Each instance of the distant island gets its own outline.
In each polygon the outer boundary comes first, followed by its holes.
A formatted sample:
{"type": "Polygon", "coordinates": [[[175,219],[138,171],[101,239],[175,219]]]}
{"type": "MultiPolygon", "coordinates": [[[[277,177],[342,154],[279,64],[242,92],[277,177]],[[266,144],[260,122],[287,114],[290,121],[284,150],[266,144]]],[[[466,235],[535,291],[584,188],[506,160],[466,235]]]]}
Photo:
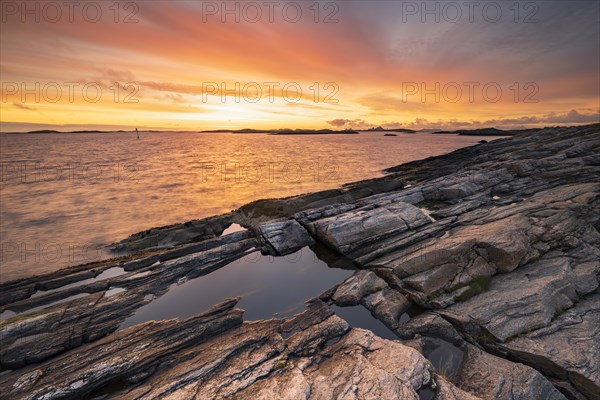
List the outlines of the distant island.
{"type": "Polygon", "coordinates": [[[542,130],[540,128],[535,128],[516,130],[502,130],[494,128],[482,128],[480,129],[467,130],[445,131],[437,131],[432,133],[437,134],[454,134],[466,136],[511,136],[524,133],[531,133],[542,130]]]}
{"type": "Polygon", "coordinates": [[[378,127],[370,128],[365,131],[372,132],[391,132],[408,133],[413,134],[411,133],[416,133],[417,131],[411,129],[399,128],[387,129],[380,126],[378,127]]]}
{"type": "Polygon", "coordinates": [[[114,131],[87,130],[69,131],[62,131],[43,129],[45,130],[37,130],[25,132],[4,132],[7,134],[50,134],[73,133],[113,133],[117,132],[120,133],[131,132],[135,131],[126,131],[122,130],[114,131]]]}
{"type": "Polygon", "coordinates": [[[312,129],[274,129],[270,130],[254,129],[244,128],[246,129],[232,130],[214,130],[200,131],[200,133],[223,133],[246,134],[259,134],[282,135],[313,135],[336,134],[359,134],[358,131],[348,129],[339,131],[328,129],[322,129],[318,130],[312,129]]]}
{"type": "MultiPolygon", "coordinates": [[[[245,128],[236,130],[224,129],[194,131],[197,133],[218,133],[251,134],[288,135],[322,135],[345,134],[359,134],[359,131],[352,129],[337,130],[327,129],[257,129],[245,128]]],[[[520,134],[534,133],[546,128],[534,128],[510,130],[503,130],[495,128],[479,128],[481,129],[461,130],[456,130],[452,131],[444,130],[433,130],[432,134],[446,134],[466,136],[512,136],[520,134]]],[[[45,129],[25,132],[2,132],[8,134],[62,134],[67,133],[71,134],[80,133],[130,133],[136,131],[122,130],[87,130],[63,131],[45,129]]],[[[400,128],[386,129],[379,126],[363,130],[363,132],[387,132],[386,136],[393,136],[397,133],[414,134],[420,132],[410,129],[400,128]]],[[[176,132],[174,131],[146,130],[142,132],[176,132]]]]}
{"type": "MultiPolygon", "coordinates": [[[[197,131],[197,133],[223,133],[246,134],[258,134],[281,135],[315,135],[338,134],[359,134],[359,132],[351,129],[342,130],[320,129],[321,130],[313,129],[254,129],[244,128],[246,129],[232,130],[221,129],[197,131]]],[[[60,131],[47,129],[24,132],[4,132],[7,134],[43,134],[88,133],[130,133],[136,131],[128,131],[122,130],[112,131],[90,130],[66,131],[60,131]]],[[[143,130],[143,132],[169,132],[174,133],[171,131],[149,130],[143,130]]],[[[183,133],[188,131],[179,131],[183,133]]]]}

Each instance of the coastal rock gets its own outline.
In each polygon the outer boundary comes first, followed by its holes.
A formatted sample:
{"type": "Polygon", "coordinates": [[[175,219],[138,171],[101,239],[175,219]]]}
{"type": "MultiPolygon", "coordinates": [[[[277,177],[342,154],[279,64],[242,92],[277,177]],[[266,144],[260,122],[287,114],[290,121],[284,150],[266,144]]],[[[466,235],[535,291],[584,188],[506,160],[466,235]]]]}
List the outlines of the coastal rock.
{"type": "Polygon", "coordinates": [[[336,292],[332,295],[332,299],[338,306],[355,306],[359,304],[362,298],[370,294],[384,289],[387,285],[385,281],[372,272],[363,270],[357,272],[337,287],[336,292]]]}
{"type": "Polygon", "coordinates": [[[157,228],[155,228],[135,234],[121,241],[111,245],[115,251],[124,252],[135,252],[165,249],[171,248],[185,243],[194,242],[210,239],[219,236],[232,222],[230,213],[220,216],[210,217],[205,219],[189,221],[185,223],[157,228]]]}
{"type": "Polygon", "coordinates": [[[360,251],[360,247],[368,243],[376,242],[391,236],[399,234],[431,222],[423,212],[413,205],[406,203],[397,202],[385,206],[348,212],[331,217],[319,220],[313,223],[313,230],[317,238],[321,241],[342,254],[351,256],[360,251]]]}
{"type": "Polygon", "coordinates": [[[599,287],[597,277],[600,270],[600,262],[592,262],[577,264],[564,255],[557,253],[548,255],[509,274],[504,274],[493,277],[486,291],[464,302],[454,304],[439,313],[457,324],[464,330],[483,335],[491,335],[495,340],[504,341],[511,337],[543,327],[549,324],[556,313],[572,307],[577,300],[599,287]]]}
{"type": "Polygon", "coordinates": [[[72,353],[34,368],[22,370],[17,374],[0,376],[0,390],[6,398],[17,399],[46,398],[67,398],[74,399],[83,398],[111,382],[116,382],[146,371],[151,371],[162,363],[161,358],[168,356],[180,349],[202,341],[238,326],[242,323],[242,311],[233,309],[239,299],[229,299],[205,313],[181,322],[173,320],[157,322],[153,321],[133,327],[114,336],[102,339],[92,344],[85,346],[76,353],[72,353]]]}
{"type": "Polygon", "coordinates": [[[205,313],[185,320],[154,321],[132,327],[111,337],[83,346],[79,351],[0,378],[0,390],[12,399],[39,398],[93,398],[102,394],[108,398],[130,399],[213,398],[234,397],[240,399],[302,398],[319,400],[344,398],[361,399],[399,398],[416,400],[421,388],[431,388],[440,399],[454,399],[461,391],[447,382],[436,384],[441,378],[435,375],[431,365],[417,350],[397,342],[379,338],[370,331],[350,328],[345,321],[327,311],[328,307],[318,300],[311,303],[305,311],[287,320],[276,319],[241,324],[241,310],[233,309],[238,299],[228,299],[205,313]]]}
{"type": "Polygon", "coordinates": [[[377,338],[369,330],[353,329],[332,346],[326,346],[319,354],[319,360],[292,360],[274,377],[262,380],[244,390],[238,395],[240,399],[271,399],[275,398],[290,399],[337,399],[341,398],[354,399],[382,399],[386,398],[419,399],[415,391],[431,381],[433,373],[429,364],[416,350],[398,343],[377,338]]]}
{"type": "Polygon", "coordinates": [[[438,388],[438,392],[433,399],[436,400],[482,400],[487,398],[485,397],[478,397],[457,387],[453,385],[442,376],[437,375],[435,381],[438,388]]]}
{"type": "Polygon", "coordinates": [[[10,309],[20,313],[4,321],[0,321],[0,335],[3,344],[0,350],[0,367],[12,369],[20,368],[28,364],[40,362],[86,343],[94,341],[114,332],[125,319],[139,308],[168,291],[170,286],[183,279],[193,278],[213,271],[251,252],[258,242],[254,239],[239,240],[233,244],[218,238],[213,240],[218,243],[208,250],[190,254],[170,260],[156,266],[89,283],[63,289],[59,288],[45,294],[10,304],[10,309]],[[112,288],[125,289],[120,293],[109,297],[105,295],[112,288]]]}
{"type": "Polygon", "coordinates": [[[261,224],[257,229],[263,244],[263,251],[274,256],[281,256],[290,254],[306,246],[312,245],[315,242],[305,229],[295,220],[287,220],[261,224]]]}
{"type": "Polygon", "coordinates": [[[545,327],[527,332],[523,335],[505,343],[499,345],[500,350],[507,352],[510,356],[537,369],[551,378],[557,387],[563,388],[574,397],[581,396],[591,399],[599,398],[600,378],[600,292],[596,291],[582,299],[572,308],[559,314],[545,327]]]}
{"type": "Polygon", "coordinates": [[[550,382],[534,369],[522,364],[511,362],[489,354],[470,344],[466,344],[463,365],[454,381],[458,387],[483,399],[508,400],[566,400],[565,396],[558,391],[550,382]]]}
{"type": "Polygon", "coordinates": [[[397,291],[388,287],[362,298],[361,303],[366,308],[391,330],[394,330],[398,328],[401,315],[410,307],[412,303],[407,298],[397,291]]]}

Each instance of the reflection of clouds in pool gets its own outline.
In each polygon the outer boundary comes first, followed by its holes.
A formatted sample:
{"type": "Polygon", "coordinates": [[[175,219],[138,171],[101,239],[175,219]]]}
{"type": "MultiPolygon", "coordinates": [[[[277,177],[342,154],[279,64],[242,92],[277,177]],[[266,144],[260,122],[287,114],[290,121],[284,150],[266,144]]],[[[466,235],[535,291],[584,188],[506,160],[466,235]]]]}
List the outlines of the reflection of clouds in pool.
{"type": "Polygon", "coordinates": [[[438,338],[432,338],[428,337],[424,339],[423,352],[425,356],[429,359],[437,373],[441,374],[451,380],[455,377],[460,368],[464,356],[464,352],[460,348],[445,340],[438,338]]]}
{"type": "Polygon", "coordinates": [[[121,324],[120,329],[145,321],[174,318],[186,318],[205,311],[215,304],[228,297],[242,297],[237,306],[245,310],[244,320],[269,319],[277,312],[279,317],[290,316],[304,308],[304,302],[346,279],[354,271],[332,268],[318,259],[311,249],[306,247],[293,254],[283,257],[264,256],[256,252],[235,261],[209,274],[192,279],[178,286],[173,284],[165,294],[137,310],[135,314],[121,324]]]}
{"type": "Polygon", "coordinates": [[[237,232],[246,231],[247,229],[238,224],[234,223],[225,229],[221,235],[222,236],[233,233],[237,232]]]}
{"type": "Polygon", "coordinates": [[[377,319],[364,307],[360,305],[348,307],[341,307],[334,305],[331,306],[336,315],[345,320],[352,328],[359,328],[368,329],[381,338],[393,340],[398,339],[396,335],[377,319]]]}
{"type": "Polygon", "coordinates": [[[419,399],[420,400],[431,400],[433,399],[435,395],[435,391],[430,388],[426,387],[424,387],[418,391],[419,399]]]}
{"type": "Polygon", "coordinates": [[[95,277],[86,279],[69,284],[53,289],[44,291],[40,290],[34,293],[31,297],[32,298],[38,297],[52,293],[76,287],[79,287],[88,284],[101,281],[107,279],[116,277],[128,273],[121,267],[113,267],[104,271],[95,277]]]}
{"type": "Polygon", "coordinates": [[[104,293],[104,297],[110,297],[112,296],[126,291],[126,289],[124,288],[114,287],[116,288],[111,288],[104,293]]]}

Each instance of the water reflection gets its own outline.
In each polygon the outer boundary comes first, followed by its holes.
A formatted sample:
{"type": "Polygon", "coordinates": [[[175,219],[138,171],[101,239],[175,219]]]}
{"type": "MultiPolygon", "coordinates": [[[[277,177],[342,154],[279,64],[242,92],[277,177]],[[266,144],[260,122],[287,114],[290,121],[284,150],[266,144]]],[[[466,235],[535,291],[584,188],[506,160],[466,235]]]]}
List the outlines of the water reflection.
{"type": "Polygon", "coordinates": [[[276,313],[278,317],[286,317],[302,311],[306,300],[341,282],[353,273],[353,271],[328,267],[310,248],[306,247],[297,252],[284,257],[263,256],[257,251],[207,275],[184,282],[180,285],[174,284],[167,293],[141,308],[121,325],[120,330],[145,321],[175,318],[185,318],[201,313],[225,298],[241,296],[238,307],[245,310],[244,320],[255,320],[272,318],[276,313]]]}
{"type": "Polygon", "coordinates": [[[246,231],[247,229],[238,224],[234,223],[233,223],[222,232],[221,236],[237,232],[246,231]]]}
{"type": "Polygon", "coordinates": [[[392,340],[399,338],[381,322],[372,315],[367,309],[360,305],[351,307],[341,307],[334,305],[330,306],[338,316],[346,321],[352,328],[363,328],[371,331],[376,335],[382,338],[392,340]]]}
{"type": "Polygon", "coordinates": [[[40,290],[35,292],[31,297],[32,298],[38,297],[52,293],[65,290],[76,287],[78,287],[107,279],[116,277],[128,273],[121,267],[113,267],[104,271],[95,277],[86,279],[69,284],[61,286],[57,288],[44,291],[45,290],[40,290]]]}
{"type": "Polygon", "coordinates": [[[454,378],[459,370],[464,356],[464,352],[460,348],[445,340],[438,338],[432,338],[428,337],[424,339],[423,352],[426,357],[432,364],[436,372],[450,380],[454,378]]]}
{"type": "Polygon", "coordinates": [[[418,391],[419,399],[420,400],[431,400],[433,399],[435,395],[435,391],[430,388],[426,387],[424,387],[418,391]]]}

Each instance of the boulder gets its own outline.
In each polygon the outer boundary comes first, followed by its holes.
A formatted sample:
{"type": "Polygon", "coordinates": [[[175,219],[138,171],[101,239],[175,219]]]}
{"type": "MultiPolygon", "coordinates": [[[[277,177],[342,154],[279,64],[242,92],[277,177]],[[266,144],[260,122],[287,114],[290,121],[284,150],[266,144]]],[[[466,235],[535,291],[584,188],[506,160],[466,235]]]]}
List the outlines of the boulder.
{"type": "Polygon", "coordinates": [[[419,208],[407,203],[398,202],[375,208],[354,210],[331,217],[318,220],[313,223],[313,230],[318,239],[341,254],[349,255],[365,244],[373,243],[432,222],[419,208]]]}
{"type": "Polygon", "coordinates": [[[305,229],[295,220],[285,220],[266,223],[258,226],[258,230],[263,246],[262,248],[264,253],[276,256],[281,256],[293,253],[306,246],[312,245],[315,242],[305,229]]]}
{"type": "Polygon", "coordinates": [[[341,284],[337,288],[331,299],[339,306],[355,306],[359,304],[362,298],[369,294],[377,292],[387,287],[386,282],[371,271],[362,270],[357,272],[341,284]]]}

